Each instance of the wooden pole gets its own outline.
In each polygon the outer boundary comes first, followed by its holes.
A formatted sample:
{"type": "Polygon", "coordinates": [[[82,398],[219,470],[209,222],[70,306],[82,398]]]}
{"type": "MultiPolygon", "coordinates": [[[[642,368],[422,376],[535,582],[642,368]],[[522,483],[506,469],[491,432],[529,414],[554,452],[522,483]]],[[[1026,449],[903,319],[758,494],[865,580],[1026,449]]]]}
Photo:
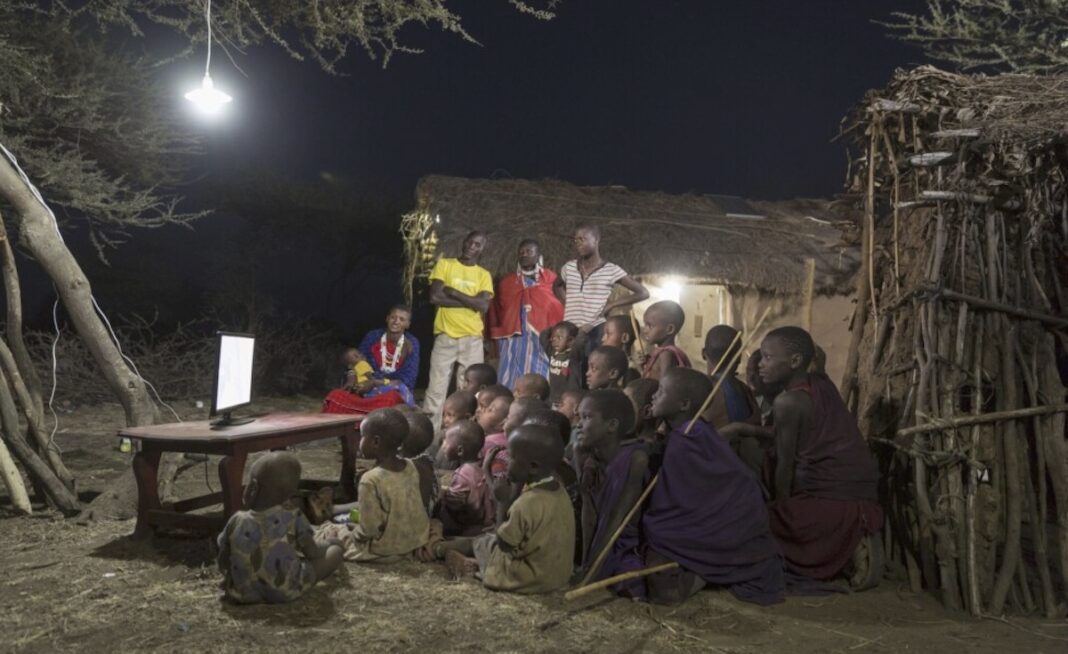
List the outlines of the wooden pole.
{"type": "Polygon", "coordinates": [[[580,597],[600,589],[606,588],[617,583],[643,577],[677,568],[679,564],[675,562],[669,562],[613,576],[597,582],[579,587],[566,593],[563,598],[569,601],[580,597]]]}
{"type": "Polygon", "coordinates": [[[925,289],[936,295],[940,295],[946,299],[967,303],[975,310],[986,310],[1004,313],[1028,320],[1033,320],[1056,327],[1068,328],[1068,318],[1053,316],[966,294],[947,289],[929,287],[925,289]]]}
{"type": "Polygon", "coordinates": [[[811,332],[812,318],[812,308],[814,289],[815,267],[815,259],[808,256],[805,260],[805,275],[802,290],[802,327],[807,331],[811,332]]]}
{"type": "Polygon", "coordinates": [[[592,564],[584,577],[580,586],[585,586],[600,568],[615,542],[632,519],[651,492],[659,480],[659,472],[650,481],[635,503],[628,512],[615,531],[604,545],[592,564]]]}
{"type": "MultiPolygon", "coordinates": [[[[722,366],[722,358],[712,372],[713,377],[721,370],[729,370],[736,364],[745,350],[756,336],[772,307],[766,307],[764,311],[742,344],[732,356],[726,366],[722,366]]],[[[707,409],[725,379],[727,375],[720,375],[711,391],[684,430],[684,434],[688,434],[696,421],[707,409]]],[[[728,347],[728,352],[741,335],[739,331],[735,338],[728,347]]]]}
{"type": "Polygon", "coordinates": [[[929,432],[1008,420],[1068,412],[1068,403],[1001,411],[989,413],[937,419],[927,423],[899,430],[895,433],[898,438],[916,434],[929,432]]]}
{"type": "Polygon", "coordinates": [[[635,342],[639,350],[639,354],[644,355],[645,351],[644,344],[640,335],[640,329],[632,307],[632,308],[627,311],[630,318],[635,336],[635,342]]]}
{"type": "Polygon", "coordinates": [[[28,515],[32,513],[32,508],[24,482],[8,448],[2,439],[0,439],[0,476],[8,490],[13,507],[17,513],[28,515]]]}

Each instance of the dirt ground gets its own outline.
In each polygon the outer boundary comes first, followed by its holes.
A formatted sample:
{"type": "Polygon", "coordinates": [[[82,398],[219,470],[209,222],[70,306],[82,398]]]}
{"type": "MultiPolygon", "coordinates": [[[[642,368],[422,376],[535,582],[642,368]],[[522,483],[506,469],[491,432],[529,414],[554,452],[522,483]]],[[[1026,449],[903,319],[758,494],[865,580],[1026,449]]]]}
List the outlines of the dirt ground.
{"type": "MultiPolygon", "coordinates": [[[[667,609],[629,602],[601,592],[567,604],[561,594],[527,597],[489,592],[472,581],[449,582],[441,565],[410,563],[377,566],[351,564],[299,601],[286,606],[232,606],[221,602],[211,540],[203,534],[159,535],[148,541],[132,542],[133,521],[103,521],[84,526],[43,510],[30,517],[12,517],[5,498],[0,497],[0,650],[19,652],[85,651],[324,651],[339,647],[356,651],[509,652],[667,652],[686,651],[787,653],[941,651],[964,648],[973,652],[1068,652],[1068,622],[1024,618],[976,620],[945,612],[932,596],[910,594],[903,582],[887,579],[880,588],[862,594],[809,598],[793,597],[777,607],[759,608],[738,602],[724,592],[706,591],[679,608],[667,609]]],[[[129,456],[117,452],[115,433],[122,423],[122,412],[116,404],[61,412],[57,441],[86,494],[98,492],[129,465],[129,456]]],[[[335,442],[298,450],[308,476],[325,477],[338,473],[340,452],[335,442]]],[[[186,469],[178,479],[179,496],[218,488],[215,460],[186,469]]],[[[316,410],[319,399],[299,398],[256,403],[259,410],[316,410]]],[[[176,407],[184,418],[197,418],[205,412],[188,405],[176,407]]]]}

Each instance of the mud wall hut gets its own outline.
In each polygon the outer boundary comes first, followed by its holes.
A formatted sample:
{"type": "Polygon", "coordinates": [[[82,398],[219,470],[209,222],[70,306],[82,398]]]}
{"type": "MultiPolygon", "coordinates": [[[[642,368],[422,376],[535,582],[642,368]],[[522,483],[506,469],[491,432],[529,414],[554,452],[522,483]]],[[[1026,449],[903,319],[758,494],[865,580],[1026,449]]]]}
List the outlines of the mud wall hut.
{"type": "MultiPolygon", "coordinates": [[[[844,370],[855,273],[859,265],[859,247],[844,240],[842,229],[854,229],[855,221],[849,211],[825,201],[751,202],[736,197],[635,192],[619,186],[583,187],[556,180],[473,179],[429,175],[416,188],[416,207],[403,221],[408,267],[405,281],[410,293],[426,287],[422,281],[439,255],[455,256],[465,235],[472,229],[483,230],[489,237],[482,263],[496,278],[515,271],[517,245],[523,238],[534,237],[541,243],[545,264],[557,270],[573,256],[571,233],[579,224],[592,223],[602,227],[602,256],[618,264],[650,288],[652,300],[673,299],[683,305],[688,319],[678,343],[698,365],[704,334],[712,326],[725,322],[741,329],[751,327],[766,307],[772,307],[763,330],[786,324],[807,324],[827,354],[827,370],[836,380],[844,370]]],[[[640,318],[643,304],[634,313],[640,318]]]]}

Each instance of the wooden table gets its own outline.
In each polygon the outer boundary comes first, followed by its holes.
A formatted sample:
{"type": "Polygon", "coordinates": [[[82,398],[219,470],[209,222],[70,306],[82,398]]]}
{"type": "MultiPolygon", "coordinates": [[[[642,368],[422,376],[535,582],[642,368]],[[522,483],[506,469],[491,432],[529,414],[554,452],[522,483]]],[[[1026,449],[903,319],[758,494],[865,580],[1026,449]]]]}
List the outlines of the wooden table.
{"type": "Polygon", "coordinates": [[[133,470],[138,488],[138,512],[134,538],[143,538],[152,534],[158,525],[219,531],[232,514],[241,509],[243,473],[248,454],[259,451],[278,449],[320,439],[339,438],[342,446],[342,465],[340,481],[342,492],[350,498],[355,498],[355,463],[359,434],[357,427],[363,415],[275,413],[256,418],[252,423],[230,427],[214,428],[206,421],[172,423],[130,428],[120,431],[120,436],[140,441],[141,445],[133,460],[133,470]],[[217,467],[222,491],[179,501],[166,508],[160,502],[158,490],[158,469],[162,452],[193,453],[224,456],[217,467]],[[219,503],[223,504],[223,516],[195,515],[187,512],[219,503]]]}

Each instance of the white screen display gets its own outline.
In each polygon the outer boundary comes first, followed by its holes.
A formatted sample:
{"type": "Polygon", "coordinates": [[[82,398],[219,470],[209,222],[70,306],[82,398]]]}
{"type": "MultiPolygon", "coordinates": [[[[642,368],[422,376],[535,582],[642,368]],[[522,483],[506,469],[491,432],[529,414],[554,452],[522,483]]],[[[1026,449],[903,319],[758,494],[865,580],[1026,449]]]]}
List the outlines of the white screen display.
{"type": "Polygon", "coordinates": [[[255,339],[251,337],[221,334],[220,339],[217,387],[214,405],[216,412],[222,412],[234,407],[250,403],[253,371],[253,356],[255,339]]]}

